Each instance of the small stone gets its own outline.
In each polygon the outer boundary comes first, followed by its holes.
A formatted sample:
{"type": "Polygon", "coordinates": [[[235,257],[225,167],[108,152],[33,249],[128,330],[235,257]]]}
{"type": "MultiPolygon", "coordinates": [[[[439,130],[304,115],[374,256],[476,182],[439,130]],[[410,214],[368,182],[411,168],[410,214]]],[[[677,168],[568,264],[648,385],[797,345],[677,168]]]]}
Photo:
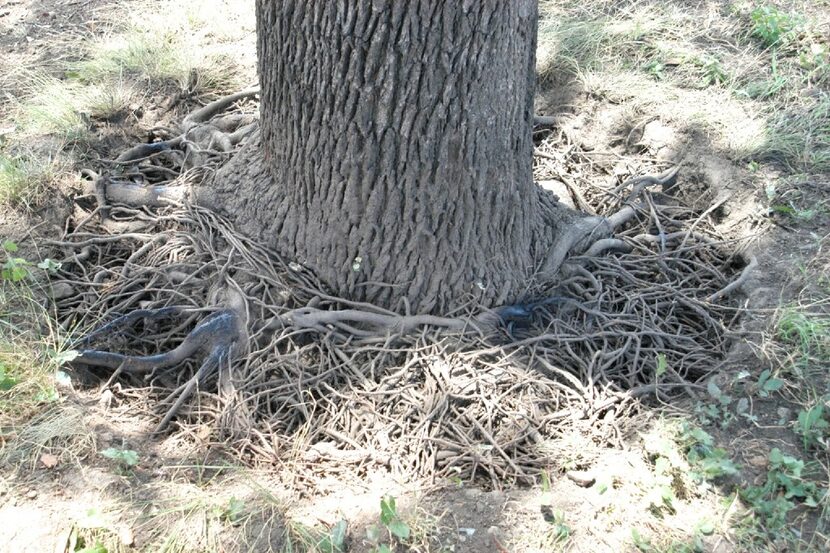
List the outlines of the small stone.
{"type": "Polygon", "coordinates": [[[658,160],[663,161],[678,161],[680,157],[680,153],[676,150],[669,147],[661,147],[658,152],[656,156],[658,160]]]}
{"type": "Polygon", "coordinates": [[[762,469],[766,467],[767,463],[767,458],[764,456],[758,455],[750,458],[748,462],[753,466],[762,469]]]}
{"type": "Polygon", "coordinates": [[[645,125],[643,131],[643,135],[641,139],[641,143],[658,151],[661,147],[669,146],[675,142],[675,134],[672,128],[662,124],[659,120],[654,120],[645,125]]]}
{"type": "Polygon", "coordinates": [[[43,466],[50,469],[56,467],[59,461],[58,457],[49,453],[45,453],[40,456],[40,461],[43,466]]]}
{"type": "Polygon", "coordinates": [[[52,285],[52,297],[56,300],[64,299],[70,297],[74,296],[76,292],[73,286],[68,283],[64,282],[57,282],[52,285]]]}
{"type": "Polygon", "coordinates": [[[464,490],[464,496],[470,499],[474,499],[479,497],[482,493],[480,489],[474,488],[468,488],[464,490]]]}
{"type": "Polygon", "coordinates": [[[575,210],[575,204],[571,194],[570,190],[564,182],[554,179],[550,179],[548,180],[542,180],[538,183],[540,187],[556,195],[560,203],[575,210]]]}
{"type": "Polygon", "coordinates": [[[122,526],[119,530],[119,539],[123,545],[128,547],[133,545],[135,541],[135,537],[132,529],[127,526],[122,526]]]}
{"type": "Polygon", "coordinates": [[[29,490],[26,495],[27,498],[31,500],[36,499],[38,495],[37,491],[35,490],[29,490]]]}
{"type": "Polygon", "coordinates": [[[566,477],[578,485],[582,487],[588,487],[592,485],[596,482],[596,477],[592,474],[586,471],[570,470],[565,473],[566,477]]]}

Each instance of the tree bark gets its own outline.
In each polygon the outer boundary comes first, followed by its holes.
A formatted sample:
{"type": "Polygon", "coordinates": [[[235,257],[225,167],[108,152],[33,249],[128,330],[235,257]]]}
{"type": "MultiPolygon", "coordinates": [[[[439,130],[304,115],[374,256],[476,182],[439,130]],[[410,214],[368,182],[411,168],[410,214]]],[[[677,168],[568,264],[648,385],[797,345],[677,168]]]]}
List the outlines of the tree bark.
{"type": "Polygon", "coordinates": [[[197,194],[197,200],[228,216],[243,232],[264,240],[284,255],[312,269],[334,294],[399,310],[447,313],[471,298],[490,306],[508,303],[522,296],[532,276],[538,272],[554,239],[576,216],[532,182],[532,131],[537,15],[537,0],[399,1],[350,0],[317,2],[257,0],[257,19],[262,131],[197,194]]]}

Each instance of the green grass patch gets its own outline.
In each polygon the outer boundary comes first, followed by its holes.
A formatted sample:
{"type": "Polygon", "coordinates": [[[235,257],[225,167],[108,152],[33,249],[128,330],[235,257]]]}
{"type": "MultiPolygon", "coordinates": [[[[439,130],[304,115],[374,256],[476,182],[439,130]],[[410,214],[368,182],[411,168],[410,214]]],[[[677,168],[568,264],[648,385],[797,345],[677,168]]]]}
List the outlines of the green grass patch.
{"type": "Polygon", "coordinates": [[[776,326],[775,333],[777,340],[784,344],[796,348],[790,352],[792,360],[795,366],[802,370],[808,369],[811,364],[822,365],[830,361],[830,316],[820,313],[812,313],[799,308],[788,308],[783,310],[779,316],[776,326]]]}
{"type": "Polygon", "coordinates": [[[540,16],[537,57],[537,71],[541,81],[560,82],[564,76],[568,79],[586,72],[616,68],[626,70],[645,66],[658,50],[657,39],[665,30],[669,22],[667,18],[650,10],[633,11],[624,17],[613,17],[600,12],[575,18],[564,15],[569,6],[553,0],[540,2],[540,16]]]}
{"type": "Polygon", "coordinates": [[[830,171],[830,96],[821,92],[819,96],[799,105],[779,110],[771,115],[768,124],[767,140],[757,153],[759,157],[773,159],[782,163],[795,172],[818,173],[830,171]]]}
{"type": "Polygon", "coordinates": [[[20,198],[25,197],[27,191],[31,185],[30,171],[28,171],[24,159],[13,157],[0,153],[0,204],[16,203],[20,198]]]}
{"type": "Polygon", "coordinates": [[[48,307],[49,287],[44,282],[43,273],[58,268],[54,261],[46,260],[35,263],[18,256],[17,245],[7,241],[2,244],[0,272],[0,426],[13,425],[27,419],[58,399],[58,385],[68,377],[58,369],[67,360],[66,337],[48,307]]]}
{"type": "Polygon", "coordinates": [[[16,119],[21,134],[25,136],[40,135],[52,135],[67,143],[84,142],[89,136],[89,111],[87,107],[88,92],[77,83],[66,82],[44,74],[25,74],[22,78],[26,83],[26,92],[18,101],[16,119]]]}
{"type": "Polygon", "coordinates": [[[748,487],[740,492],[740,496],[752,510],[757,526],[750,526],[750,534],[762,538],[766,536],[783,534],[786,539],[800,538],[788,526],[788,518],[798,504],[813,508],[818,507],[826,492],[804,476],[805,462],[792,456],[784,454],[777,448],[773,448],[768,455],[769,465],[765,480],[761,485],[748,487]]]}
{"type": "Polygon", "coordinates": [[[752,24],[752,35],[760,40],[764,46],[770,48],[784,46],[795,38],[798,32],[804,25],[804,18],[794,13],[786,12],[773,5],[761,5],[751,11],[750,16],[752,24]]]}
{"type": "Polygon", "coordinates": [[[47,191],[52,189],[64,171],[64,164],[55,156],[50,156],[46,159],[32,155],[14,155],[0,151],[0,206],[15,206],[32,207],[40,204],[47,191]]]}

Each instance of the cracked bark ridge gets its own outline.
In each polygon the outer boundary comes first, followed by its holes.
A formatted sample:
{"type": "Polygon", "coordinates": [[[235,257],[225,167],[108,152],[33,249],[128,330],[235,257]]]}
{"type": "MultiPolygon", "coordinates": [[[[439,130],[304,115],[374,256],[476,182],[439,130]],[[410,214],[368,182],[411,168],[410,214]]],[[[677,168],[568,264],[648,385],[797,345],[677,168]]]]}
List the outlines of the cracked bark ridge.
{"type": "Polygon", "coordinates": [[[227,215],[243,232],[262,240],[311,269],[337,295],[414,313],[446,313],[472,297],[489,306],[509,303],[523,296],[531,276],[544,266],[543,257],[577,214],[546,198],[532,180],[532,135],[537,9],[536,0],[440,2],[302,2],[263,0],[257,2],[259,69],[261,84],[261,133],[196,193],[197,201],[227,215]]]}

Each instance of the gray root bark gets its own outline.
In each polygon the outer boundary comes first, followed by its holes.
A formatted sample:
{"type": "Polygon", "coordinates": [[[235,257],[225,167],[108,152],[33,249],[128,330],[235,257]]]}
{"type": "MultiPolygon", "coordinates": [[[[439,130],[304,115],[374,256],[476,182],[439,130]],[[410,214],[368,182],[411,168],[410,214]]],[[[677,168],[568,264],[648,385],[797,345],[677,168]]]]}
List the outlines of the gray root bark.
{"type": "Polygon", "coordinates": [[[521,299],[534,275],[556,272],[567,251],[596,225],[572,225],[580,216],[554,201],[532,181],[532,137],[537,11],[536,0],[439,2],[429,0],[406,2],[302,2],[257,0],[259,67],[261,86],[261,132],[207,184],[196,191],[196,200],[228,216],[243,232],[266,241],[284,255],[311,268],[337,295],[413,313],[446,313],[473,298],[489,307],[521,299]]]}

